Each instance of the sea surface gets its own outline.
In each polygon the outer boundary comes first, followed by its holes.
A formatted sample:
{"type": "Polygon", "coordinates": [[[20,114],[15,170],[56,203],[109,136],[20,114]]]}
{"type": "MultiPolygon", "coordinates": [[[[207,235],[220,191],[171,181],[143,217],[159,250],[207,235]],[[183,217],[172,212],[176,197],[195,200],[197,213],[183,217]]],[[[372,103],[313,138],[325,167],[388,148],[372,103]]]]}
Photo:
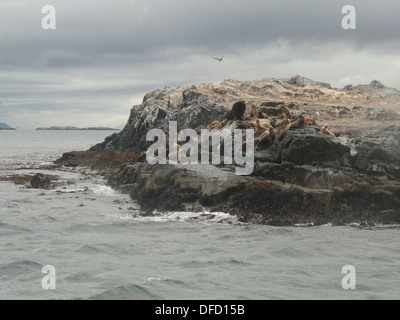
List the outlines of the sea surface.
{"type": "Polygon", "coordinates": [[[71,168],[51,169],[51,163],[67,151],[87,149],[113,133],[109,131],[0,131],[0,177],[15,175],[32,175],[38,171],[58,177],[55,188],[50,190],[31,189],[11,182],[0,182],[0,299],[199,299],[400,299],[400,229],[395,226],[380,226],[365,229],[355,225],[337,227],[328,225],[320,226],[277,227],[241,224],[229,213],[208,213],[174,212],[146,217],[138,216],[138,205],[127,196],[109,188],[102,177],[86,168],[71,168]],[[348,274],[342,272],[343,266],[353,266],[355,272],[348,274]],[[344,284],[355,284],[355,289],[344,289],[341,282],[345,276],[344,284]],[[53,268],[50,273],[41,273],[44,265],[53,268]]]}

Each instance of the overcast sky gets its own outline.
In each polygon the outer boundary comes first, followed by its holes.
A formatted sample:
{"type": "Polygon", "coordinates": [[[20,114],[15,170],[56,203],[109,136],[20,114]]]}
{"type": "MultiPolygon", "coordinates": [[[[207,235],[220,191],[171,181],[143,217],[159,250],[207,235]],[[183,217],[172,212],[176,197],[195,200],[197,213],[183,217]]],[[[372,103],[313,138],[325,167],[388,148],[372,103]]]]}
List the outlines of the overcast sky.
{"type": "Polygon", "coordinates": [[[254,80],[273,77],[284,78],[298,74],[319,81],[329,82],[335,87],[342,87],[348,84],[366,84],[376,79],[388,86],[400,88],[400,18],[400,0],[325,1],[317,0],[85,0],[0,0],[0,121],[24,129],[55,125],[96,126],[117,126],[125,123],[134,104],[140,103],[145,93],[156,89],[200,82],[220,82],[225,79],[254,80]],[[342,7],[350,4],[356,8],[356,30],[343,30],[342,25],[342,7]],[[56,30],[42,30],[43,5],[53,5],[56,10],[56,30]],[[224,60],[220,63],[210,57],[224,55],[224,60]]]}

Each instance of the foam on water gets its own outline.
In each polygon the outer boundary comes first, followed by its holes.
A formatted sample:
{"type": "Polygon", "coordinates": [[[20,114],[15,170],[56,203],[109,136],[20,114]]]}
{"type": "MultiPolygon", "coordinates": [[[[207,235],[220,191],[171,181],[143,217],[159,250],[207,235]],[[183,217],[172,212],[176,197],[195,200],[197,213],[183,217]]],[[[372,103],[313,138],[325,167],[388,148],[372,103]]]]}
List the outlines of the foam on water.
{"type": "Polygon", "coordinates": [[[97,185],[91,188],[91,189],[94,194],[98,195],[102,195],[110,197],[114,197],[119,195],[115,190],[108,186],[102,185],[97,185]]]}
{"type": "Polygon", "coordinates": [[[211,222],[218,223],[238,223],[236,216],[221,212],[210,212],[206,211],[200,212],[174,212],[160,213],[156,211],[152,215],[148,216],[142,216],[138,214],[133,215],[132,217],[138,220],[145,222],[160,222],[179,221],[183,222],[192,221],[211,222]]]}

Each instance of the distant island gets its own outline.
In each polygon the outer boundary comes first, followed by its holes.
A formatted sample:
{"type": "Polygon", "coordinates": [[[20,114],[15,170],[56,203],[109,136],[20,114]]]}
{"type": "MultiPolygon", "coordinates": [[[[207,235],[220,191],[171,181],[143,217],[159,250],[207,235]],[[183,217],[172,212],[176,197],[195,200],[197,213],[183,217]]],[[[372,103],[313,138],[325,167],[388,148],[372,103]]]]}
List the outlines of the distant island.
{"type": "Polygon", "coordinates": [[[80,128],[72,126],[52,126],[50,127],[44,127],[36,128],[36,130],[107,130],[114,131],[118,131],[121,129],[117,129],[106,127],[96,127],[80,128]]]}
{"type": "Polygon", "coordinates": [[[0,130],[16,130],[16,129],[9,126],[8,124],[4,123],[0,123],[0,130]]]}

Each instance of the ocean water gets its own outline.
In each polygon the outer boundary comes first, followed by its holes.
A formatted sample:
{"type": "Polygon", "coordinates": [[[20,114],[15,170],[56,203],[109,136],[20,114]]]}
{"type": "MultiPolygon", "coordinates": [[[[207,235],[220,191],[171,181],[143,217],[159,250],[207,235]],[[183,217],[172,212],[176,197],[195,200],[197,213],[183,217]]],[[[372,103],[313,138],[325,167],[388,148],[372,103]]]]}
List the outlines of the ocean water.
{"type": "Polygon", "coordinates": [[[277,227],[241,224],[229,213],[208,213],[174,212],[146,217],[138,216],[138,205],[127,196],[111,189],[102,178],[86,168],[74,168],[50,170],[48,166],[64,152],[85,149],[102,141],[111,131],[0,131],[0,177],[12,175],[30,175],[40,172],[58,176],[57,185],[53,190],[38,190],[8,182],[0,182],[0,299],[193,299],[197,300],[224,299],[400,299],[400,229],[395,226],[379,226],[372,228],[361,228],[357,226],[277,227]],[[352,265],[356,273],[352,279],[356,289],[344,289],[342,267],[352,265]],[[42,273],[42,267],[51,265],[55,273],[52,281],[46,282],[47,273],[42,273]],[[43,282],[55,284],[55,289],[43,289],[43,282]]]}

